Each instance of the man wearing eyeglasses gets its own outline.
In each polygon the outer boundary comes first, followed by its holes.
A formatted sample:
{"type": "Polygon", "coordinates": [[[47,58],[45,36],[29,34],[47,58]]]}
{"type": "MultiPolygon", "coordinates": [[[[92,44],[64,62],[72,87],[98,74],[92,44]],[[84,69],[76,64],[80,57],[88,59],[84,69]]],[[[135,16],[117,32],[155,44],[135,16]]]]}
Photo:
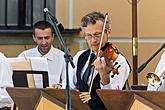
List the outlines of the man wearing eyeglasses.
{"type": "MultiPolygon", "coordinates": [[[[89,65],[93,64],[95,68],[94,73],[94,78],[92,87],[91,92],[91,100],[89,100],[89,105],[92,110],[106,110],[106,108],[96,93],[96,89],[118,89],[122,90],[125,83],[131,70],[129,65],[125,58],[120,53],[116,51],[113,55],[114,59],[109,59],[110,61],[110,65],[114,65],[114,68],[118,68],[118,75],[116,74],[112,77],[111,77],[113,74],[112,70],[112,66],[110,66],[106,63],[105,58],[106,57],[102,57],[98,56],[95,60],[91,61],[91,56],[96,55],[98,51],[101,39],[102,32],[104,23],[105,17],[102,13],[98,12],[91,12],[83,17],[81,21],[81,26],[82,30],[84,33],[84,37],[86,41],[88,48],[88,49],[81,51],[77,52],[73,59],[74,63],[76,66],[73,70],[70,66],[69,70],[70,76],[70,84],[72,89],[77,89],[81,92],[86,92],[89,90],[89,86],[91,81],[91,76],[92,76],[89,70],[88,69],[89,65]],[[86,76],[87,72],[88,71],[88,76],[87,74],[86,76]]],[[[106,45],[108,42],[108,37],[110,37],[111,31],[110,23],[109,18],[106,23],[105,30],[103,37],[102,47],[106,45]]]]}

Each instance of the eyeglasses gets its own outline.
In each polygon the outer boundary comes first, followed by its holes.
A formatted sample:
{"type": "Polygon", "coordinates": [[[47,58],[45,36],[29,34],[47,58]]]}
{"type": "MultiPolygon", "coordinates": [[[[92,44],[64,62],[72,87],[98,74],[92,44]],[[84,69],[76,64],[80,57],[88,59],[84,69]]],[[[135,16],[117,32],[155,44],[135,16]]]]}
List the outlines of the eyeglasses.
{"type": "Polygon", "coordinates": [[[91,40],[92,38],[92,37],[96,39],[100,39],[101,37],[102,32],[97,32],[93,34],[86,34],[85,37],[86,40],[91,40]]]}

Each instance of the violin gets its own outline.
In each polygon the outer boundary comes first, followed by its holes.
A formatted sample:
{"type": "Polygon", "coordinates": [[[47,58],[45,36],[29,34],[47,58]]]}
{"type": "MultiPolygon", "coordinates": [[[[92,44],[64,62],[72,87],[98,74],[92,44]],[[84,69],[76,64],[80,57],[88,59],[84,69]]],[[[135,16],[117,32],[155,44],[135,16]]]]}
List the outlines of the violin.
{"type": "Polygon", "coordinates": [[[116,49],[116,45],[115,47],[112,43],[108,42],[101,48],[102,52],[102,56],[105,57],[105,60],[108,66],[111,67],[111,70],[113,74],[111,75],[112,79],[116,73],[118,75],[119,74],[118,69],[118,68],[121,66],[117,64],[119,63],[117,62],[116,61],[114,65],[112,65],[115,60],[116,60],[118,56],[118,52],[119,54],[117,47],[116,49]],[[117,68],[116,65],[118,65],[117,68]]]}

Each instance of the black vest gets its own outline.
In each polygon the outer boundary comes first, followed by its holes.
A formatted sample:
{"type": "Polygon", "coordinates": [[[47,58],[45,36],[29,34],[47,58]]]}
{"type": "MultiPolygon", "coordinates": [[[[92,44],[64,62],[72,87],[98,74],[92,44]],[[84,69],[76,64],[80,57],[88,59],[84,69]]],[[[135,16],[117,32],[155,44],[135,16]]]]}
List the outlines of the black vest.
{"type": "MultiPolygon", "coordinates": [[[[87,50],[80,55],[78,59],[77,68],[76,74],[77,76],[77,89],[78,89],[82,92],[87,92],[89,88],[90,87],[86,84],[84,82],[81,78],[81,73],[82,69],[86,63],[90,54],[90,49],[87,50]]],[[[91,92],[91,100],[89,102],[89,106],[90,106],[92,110],[106,110],[105,106],[104,105],[99,97],[96,92],[96,89],[101,89],[100,84],[100,76],[98,73],[94,79],[91,92]]]]}

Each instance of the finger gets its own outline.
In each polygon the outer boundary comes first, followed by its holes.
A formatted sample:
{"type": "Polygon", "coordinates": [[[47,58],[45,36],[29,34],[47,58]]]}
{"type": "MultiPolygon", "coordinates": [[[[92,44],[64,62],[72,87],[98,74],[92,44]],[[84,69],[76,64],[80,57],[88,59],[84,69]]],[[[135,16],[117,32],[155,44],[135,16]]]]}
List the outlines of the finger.
{"type": "Polygon", "coordinates": [[[82,99],[80,100],[84,103],[88,102],[91,98],[89,97],[87,98],[82,99]]]}
{"type": "Polygon", "coordinates": [[[106,64],[105,58],[103,57],[101,57],[101,62],[104,67],[106,64]]]}
{"type": "Polygon", "coordinates": [[[59,87],[57,86],[52,87],[55,89],[59,89],[59,87]]]}
{"type": "Polygon", "coordinates": [[[86,98],[91,96],[89,95],[84,95],[80,96],[81,99],[86,98]]]}
{"type": "Polygon", "coordinates": [[[90,99],[86,100],[82,102],[85,103],[89,101],[90,99]]]}
{"type": "Polygon", "coordinates": [[[61,89],[62,86],[59,84],[54,84],[51,86],[55,89],[61,89]]]}
{"type": "Polygon", "coordinates": [[[80,96],[80,99],[83,99],[84,97],[85,96],[80,96]]]}
{"type": "Polygon", "coordinates": [[[102,63],[104,61],[105,63],[105,59],[106,58],[102,57],[101,58],[102,63]]]}
{"type": "Polygon", "coordinates": [[[78,96],[83,96],[88,94],[88,92],[80,92],[82,93],[78,96]]]}
{"type": "Polygon", "coordinates": [[[90,95],[85,95],[83,96],[79,97],[83,99],[86,98],[90,98],[90,95]]]}
{"type": "Polygon", "coordinates": [[[102,61],[101,60],[100,56],[99,58],[98,56],[96,60],[94,61],[98,62],[102,61]]]}
{"type": "Polygon", "coordinates": [[[93,62],[95,63],[93,63],[96,68],[100,66],[101,62],[101,58],[99,57],[93,62]]]}

